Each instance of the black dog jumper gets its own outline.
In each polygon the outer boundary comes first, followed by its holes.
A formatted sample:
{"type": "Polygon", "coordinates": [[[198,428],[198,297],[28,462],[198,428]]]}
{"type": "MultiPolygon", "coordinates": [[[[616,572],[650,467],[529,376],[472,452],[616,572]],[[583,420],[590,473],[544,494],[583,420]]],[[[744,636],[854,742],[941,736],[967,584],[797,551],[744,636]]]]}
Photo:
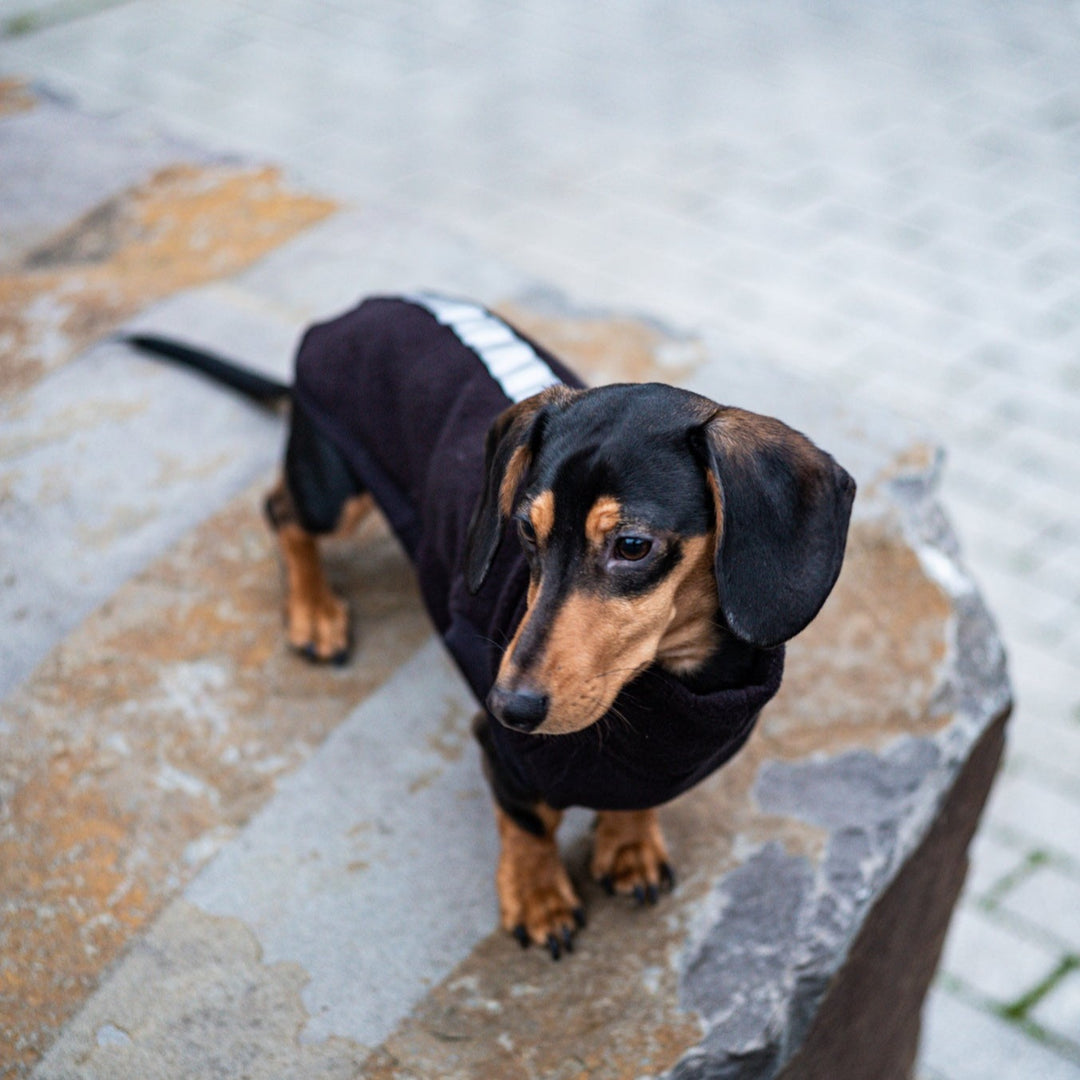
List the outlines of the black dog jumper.
{"type": "MultiPolygon", "coordinates": [[[[416,566],[423,597],[437,630],[481,703],[494,683],[502,652],[524,613],[529,571],[516,542],[503,542],[482,588],[473,596],[466,589],[464,567],[467,529],[485,480],[485,433],[503,409],[557,382],[580,388],[583,384],[555,358],[479,306],[424,294],[411,298],[372,298],[337,319],[312,327],[302,340],[297,359],[294,406],[342,455],[360,485],[371,492],[416,566]]],[[[764,651],[748,685],[700,695],[654,664],[622,690],[608,714],[583,731],[565,735],[525,734],[508,729],[490,717],[477,728],[497,801],[528,828],[527,807],[541,800],[556,809],[576,805],[595,809],[628,810],[655,807],[684,792],[728,760],[747,740],[761,707],[778,691],[783,667],[783,648],[764,651]]]]}

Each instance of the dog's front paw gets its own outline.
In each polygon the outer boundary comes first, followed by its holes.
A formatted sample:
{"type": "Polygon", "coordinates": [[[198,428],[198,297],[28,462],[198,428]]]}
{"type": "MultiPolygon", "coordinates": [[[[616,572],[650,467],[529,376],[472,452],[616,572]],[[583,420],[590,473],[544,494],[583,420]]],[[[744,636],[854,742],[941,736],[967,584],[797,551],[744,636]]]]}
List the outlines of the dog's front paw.
{"type": "Polygon", "coordinates": [[[554,960],[559,960],[563,953],[572,953],[575,932],[586,924],[584,910],[567,880],[566,887],[549,888],[539,887],[524,890],[506,903],[500,897],[504,912],[502,921],[504,928],[509,930],[524,949],[534,943],[544,945],[554,960]]]}
{"type": "Polygon", "coordinates": [[[349,615],[346,603],[326,588],[290,596],[286,611],[288,640],[292,647],[310,660],[341,664],[347,659],[349,648],[349,615]]]}
{"type": "Polygon", "coordinates": [[[604,811],[597,815],[592,864],[592,873],[609,894],[623,894],[632,896],[641,904],[656,904],[662,889],[674,888],[674,877],[664,839],[654,810],[639,811],[604,811]]]}
{"type": "Polygon", "coordinates": [[[545,946],[555,961],[572,949],[575,932],[585,925],[584,909],[561,862],[553,839],[534,837],[518,829],[511,842],[506,842],[506,832],[496,878],[502,924],[524,948],[533,943],[545,946]]]}

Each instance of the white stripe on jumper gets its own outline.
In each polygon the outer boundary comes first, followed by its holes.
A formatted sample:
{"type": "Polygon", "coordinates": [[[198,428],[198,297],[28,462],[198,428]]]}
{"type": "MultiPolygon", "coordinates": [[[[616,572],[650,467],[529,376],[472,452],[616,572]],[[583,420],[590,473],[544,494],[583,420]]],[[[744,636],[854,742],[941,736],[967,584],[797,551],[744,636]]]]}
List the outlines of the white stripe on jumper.
{"type": "Polygon", "coordinates": [[[512,402],[517,403],[561,381],[531,346],[517,335],[509,326],[480,306],[427,293],[411,294],[407,299],[427,309],[439,323],[450,328],[462,343],[475,353],[512,402]]]}

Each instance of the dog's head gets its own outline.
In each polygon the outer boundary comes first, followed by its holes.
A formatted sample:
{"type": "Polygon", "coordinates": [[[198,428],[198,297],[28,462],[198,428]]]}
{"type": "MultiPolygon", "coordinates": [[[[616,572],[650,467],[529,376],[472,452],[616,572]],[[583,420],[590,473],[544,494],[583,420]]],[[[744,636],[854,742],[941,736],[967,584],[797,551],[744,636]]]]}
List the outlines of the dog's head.
{"type": "Polygon", "coordinates": [[[839,576],[855,484],[844,470],[805,437],[777,420],[717,404],[697,395],[660,384],[610,386],[581,391],[555,386],[503,412],[488,434],[486,483],[470,526],[466,568],[468,588],[477,592],[487,575],[508,520],[512,519],[531,569],[527,609],[503,657],[487,705],[502,722],[516,729],[554,734],[581,730],[604,715],[624,685],[655,661],[677,674],[690,674],[711,655],[724,631],[756,647],[773,647],[795,635],[815,616],[839,576]]]}

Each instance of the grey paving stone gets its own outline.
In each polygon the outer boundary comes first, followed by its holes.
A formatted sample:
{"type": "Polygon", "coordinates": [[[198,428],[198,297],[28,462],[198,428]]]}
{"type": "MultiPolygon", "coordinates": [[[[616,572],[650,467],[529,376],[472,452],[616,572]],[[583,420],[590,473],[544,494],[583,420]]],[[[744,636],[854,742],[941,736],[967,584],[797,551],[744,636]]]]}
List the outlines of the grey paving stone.
{"type": "Polygon", "coordinates": [[[953,1080],[987,1080],[992,1077],[1009,1077],[1018,1080],[1075,1080],[1080,1076],[1080,1061],[1071,1060],[1025,1035],[1020,1028],[1001,1019],[992,1013],[978,1008],[941,989],[935,989],[929,996],[923,1019],[924,1029],[920,1067],[953,1080]]]}
{"type": "Polygon", "coordinates": [[[970,903],[996,891],[1003,881],[1025,866],[1030,849],[1020,844],[1009,842],[984,824],[976,835],[969,852],[971,864],[965,886],[965,903],[970,903]]]}
{"type": "Polygon", "coordinates": [[[54,0],[0,0],[0,22],[6,22],[14,17],[42,12],[52,6],[54,0]]]}
{"type": "Polygon", "coordinates": [[[236,279],[239,287],[292,314],[299,323],[336,314],[366,295],[429,288],[492,302],[516,294],[529,285],[531,281],[511,267],[479,256],[476,247],[442,234],[435,239],[430,229],[412,216],[379,210],[340,213],[268,256],[236,279]]]}
{"type": "Polygon", "coordinates": [[[1042,778],[1018,767],[1009,767],[999,778],[987,808],[987,820],[993,824],[1005,826],[1022,836],[1036,838],[1049,852],[1056,852],[1080,864],[1080,832],[1075,828],[1080,806],[1080,800],[1068,796],[1042,778]]]}
{"type": "MultiPolygon", "coordinates": [[[[1017,916],[1055,936],[1068,949],[1080,953],[1080,878],[1076,873],[1066,874],[1054,865],[1045,865],[1040,867],[1005,896],[1002,902],[1002,909],[1017,916]]],[[[1064,831],[1075,828],[1075,814],[1071,819],[1061,822],[1059,827],[1064,831]]]]}
{"type": "Polygon", "coordinates": [[[1007,1005],[1018,999],[1024,992],[1036,986],[1054,970],[1061,954],[1044,945],[1029,941],[1022,934],[990,918],[976,907],[963,906],[956,912],[951,923],[943,955],[941,969],[944,973],[961,979],[965,985],[996,1004],[1007,1005]]]}
{"type": "Polygon", "coordinates": [[[1063,978],[1045,997],[1040,1000],[1030,1013],[1031,1019],[1058,1035],[1080,1046],[1080,975],[1074,970],[1063,978]]]}
{"type": "Polygon", "coordinates": [[[1033,647],[1019,640],[1012,645],[1013,666],[1022,700],[1026,706],[1038,715],[1045,715],[1064,723],[1074,730],[1080,725],[1080,666],[1070,663],[1064,658],[1033,647]]]}
{"type": "Polygon", "coordinates": [[[992,608],[1002,625],[1004,635],[1008,643],[1025,643],[1032,648],[1048,651],[1069,664],[1069,658],[1054,649],[1061,643],[1074,615],[1075,606],[1071,597],[1042,587],[1019,573],[1014,565],[989,563],[975,564],[975,572],[992,608]]]}
{"type": "Polygon", "coordinates": [[[1035,715],[1030,707],[1021,706],[1010,734],[1012,752],[1018,758],[1037,766],[1052,776],[1063,790],[1074,789],[1080,782],[1080,725],[1070,718],[1071,709],[1075,707],[1078,695],[1070,694],[1068,702],[1062,702],[1062,708],[1050,714],[1035,715]]]}
{"type": "Polygon", "coordinates": [[[979,501],[966,498],[964,489],[953,483],[951,476],[945,481],[949,495],[948,512],[969,561],[989,561],[1008,562],[1036,546],[1044,531],[1040,525],[1023,514],[1005,514],[988,508],[979,501]]]}

